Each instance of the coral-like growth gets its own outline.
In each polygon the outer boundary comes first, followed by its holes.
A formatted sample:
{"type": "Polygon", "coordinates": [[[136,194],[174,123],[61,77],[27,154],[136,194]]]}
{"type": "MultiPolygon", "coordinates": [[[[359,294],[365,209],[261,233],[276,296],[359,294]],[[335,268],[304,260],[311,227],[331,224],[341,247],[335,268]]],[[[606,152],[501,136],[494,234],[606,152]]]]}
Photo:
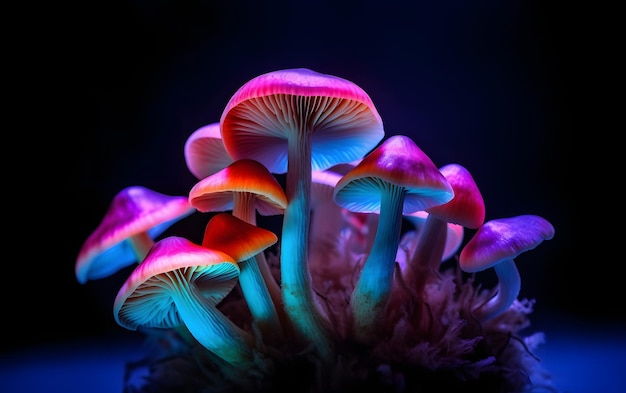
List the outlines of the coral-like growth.
{"type": "MultiPolygon", "coordinates": [[[[535,300],[518,299],[520,279],[513,258],[553,237],[554,229],[543,217],[528,215],[485,221],[483,200],[467,169],[453,163],[439,170],[409,138],[398,134],[383,141],[382,122],[368,94],[347,80],[302,69],[276,71],[255,78],[236,93],[219,121],[224,150],[231,157],[212,164],[209,150],[204,158],[200,145],[193,149],[193,162],[203,162],[203,177],[190,194],[189,203],[200,214],[208,214],[204,241],[199,246],[180,238],[167,237],[157,241],[121,288],[114,305],[114,317],[121,326],[144,333],[148,350],[143,361],[127,364],[125,393],[291,392],[295,393],[372,392],[434,392],[449,391],[522,392],[547,387],[547,374],[532,351],[544,341],[541,332],[524,336],[535,300]],[[272,248],[273,234],[255,228],[258,215],[284,215],[278,243],[272,248]],[[473,272],[493,267],[500,281],[492,288],[482,288],[473,272]],[[286,173],[286,185],[266,181],[269,174],[286,173]],[[463,243],[465,229],[477,229],[475,235],[463,243]],[[272,210],[261,207],[271,190],[272,210]],[[235,171],[245,162],[256,170],[235,171]],[[403,232],[402,227],[410,222],[415,228],[403,232]],[[220,184],[220,190],[205,185],[220,184]]],[[[221,143],[216,132],[211,142],[221,143]]]]}

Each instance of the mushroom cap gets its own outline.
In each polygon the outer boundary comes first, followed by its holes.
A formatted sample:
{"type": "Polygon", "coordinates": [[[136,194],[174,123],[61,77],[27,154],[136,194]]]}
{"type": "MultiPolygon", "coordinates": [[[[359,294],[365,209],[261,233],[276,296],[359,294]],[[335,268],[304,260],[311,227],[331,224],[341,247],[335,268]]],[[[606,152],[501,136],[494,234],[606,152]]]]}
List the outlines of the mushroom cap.
{"type": "Polygon", "coordinates": [[[485,206],[483,198],[480,191],[471,174],[466,168],[459,164],[451,163],[440,168],[440,172],[445,176],[454,191],[454,198],[450,201],[444,204],[427,209],[427,212],[447,222],[461,225],[465,227],[475,229],[484,223],[485,217],[485,206]]]}
{"type": "Polygon", "coordinates": [[[256,77],[241,86],[228,102],[221,117],[221,134],[226,150],[234,159],[251,158],[263,163],[272,173],[287,173],[288,141],[294,133],[308,132],[311,143],[311,166],[313,170],[324,169],[339,163],[349,162],[363,156],[378,144],[384,135],[382,120],[371,99],[366,92],[354,83],[339,77],[320,73],[304,68],[273,71],[256,77]]]}
{"type": "Polygon", "coordinates": [[[198,129],[191,134],[186,141],[184,147],[184,156],[187,167],[196,178],[201,179],[219,171],[233,162],[232,158],[225,149],[221,136],[220,126],[220,122],[214,122],[206,125],[198,129]]]}
{"type": "Polygon", "coordinates": [[[253,257],[263,251],[277,242],[278,238],[273,232],[249,223],[234,216],[228,213],[217,213],[206,225],[202,246],[221,251],[231,256],[235,261],[240,262],[253,257]]]}
{"type": "Polygon", "coordinates": [[[451,200],[454,194],[451,186],[431,160],[409,137],[402,135],[394,135],[387,139],[340,179],[335,188],[334,199],[341,206],[351,211],[367,213],[379,213],[381,200],[380,193],[386,184],[395,184],[405,188],[404,204],[402,214],[407,214],[442,204],[451,200]]]}
{"type": "Polygon", "coordinates": [[[481,271],[494,266],[504,260],[513,259],[523,252],[533,249],[545,240],[549,240],[554,236],[555,230],[551,223],[538,215],[521,215],[513,217],[490,220],[479,227],[475,234],[468,242],[460,253],[459,265],[462,270],[469,273],[481,271]]]}
{"type": "Polygon", "coordinates": [[[89,236],[83,244],[79,252],[75,266],[75,273],[80,284],[84,283],[89,279],[96,279],[108,276],[113,273],[136,262],[137,258],[129,241],[132,236],[147,232],[151,239],[155,239],[174,223],[196,211],[185,196],[171,196],[159,193],[142,186],[130,186],[120,191],[113,199],[104,217],[98,226],[89,236]]]}
{"type": "Polygon", "coordinates": [[[120,289],[114,301],[114,317],[119,325],[130,330],[136,330],[139,326],[165,328],[180,326],[182,322],[172,298],[172,291],[182,290],[190,285],[196,286],[211,305],[216,305],[235,287],[240,271],[238,264],[227,254],[198,245],[182,237],[170,236],[156,242],[142,263],[137,266],[120,289]],[[186,279],[185,283],[178,281],[182,278],[186,279]]]}
{"type": "Polygon", "coordinates": [[[288,201],[280,184],[267,168],[257,161],[250,159],[240,159],[221,170],[201,180],[192,187],[189,194],[189,203],[200,212],[220,212],[234,209],[234,193],[250,193],[256,195],[255,207],[260,214],[266,216],[283,214],[288,201]]]}

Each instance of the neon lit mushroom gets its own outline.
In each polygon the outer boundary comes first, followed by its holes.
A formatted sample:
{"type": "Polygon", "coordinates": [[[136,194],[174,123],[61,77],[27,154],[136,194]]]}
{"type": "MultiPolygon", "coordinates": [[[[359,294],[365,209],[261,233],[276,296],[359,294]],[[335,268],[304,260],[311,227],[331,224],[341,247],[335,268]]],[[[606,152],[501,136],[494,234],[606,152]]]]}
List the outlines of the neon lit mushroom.
{"type": "Polygon", "coordinates": [[[551,239],[554,235],[554,227],[545,219],[536,215],[522,215],[513,217],[496,219],[483,223],[462,250],[459,259],[459,265],[462,270],[469,273],[479,272],[489,268],[493,268],[498,279],[498,289],[496,294],[486,303],[477,307],[474,311],[475,316],[483,322],[493,318],[506,311],[518,296],[521,286],[521,279],[514,259],[520,254],[533,249],[545,240],[551,239]]]}
{"type": "Polygon", "coordinates": [[[485,204],[479,189],[470,172],[460,164],[453,163],[441,167],[440,171],[454,190],[454,197],[447,203],[426,209],[428,215],[421,230],[415,250],[409,262],[409,268],[405,270],[406,281],[416,285],[416,293],[421,296],[423,289],[431,279],[433,275],[437,273],[444,254],[449,223],[460,225],[466,228],[475,229],[484,223],[485,215],[485,204]]]}
{"type": "Polygon", "coordinates": [[[84,284],[89,280],[105,278],[134,263],[141,262],[154,243],[154,239],[160,235],[174,223],[196,211],[189,203],[187,197],[166,195],[141,186],[132,186],[124,189],[115,195],[105,215],[99,225],[87,238],[80,249],[75,265],[75,274],[79,283],[84,284]]]}
{"type": "Polygon", "coordinates": [[[301,337],[310,341],[323,359],[330,360],[333,356],[332,343],[329,336],[329,323],[322,315],[313,294],[308,263],[308,246],[311,182],[311,171],[325,169],[339,163],[349,162],[362,157],[373,148],[384,136],[382,121],[372,101],[365,91],[355,84],[342,78],[323,74],[304,68],[273,71],[256,77],[244,84],[228,101],[221,118],[221,133],[227,152],[236,159],[249,158],[261,162],[273,173],[286,173],[286,193],[288,205],[284,212],[280,259],[282,295],[286,310],[301,337]]]}
{"type": "Polygon", "coordinates": [[[219,122],[215,122],[206,125],[194,131],[187,139],[184,146],[184,156],[187,167],[196,178],[201,179],[221,170],[232,163],[234,161],[227,152],[222,141],[219,122]]]}
{"type": "Polygon", "coordinates": [[[115,321],[121,326],[130,330],[136,330],[141,327],[154,328],[174,328],[184,324],[195,339],[206,348],[230,364],[240,367],[249,367],[253,361],[254,338],[235,324],[217,309],[217,305],[233,288],[237,282],[240,271],[238,264],[227,254],[198,245],[182,237],[170,236],[156,242],[142,263],[137,266],[120,289],[115,299],[113,309],[115,321]]]}
{"type": "MultiPolygon", "coordinates": [[[[250,159],[241,159],[235,161],[223,169],[202,179],[193,186],[189,193],[189,203],[200,212],[223,212],[231,210],[232,215],[252,225],[257,225],[257,213],[266,216],[283,214],[287,201],[283,188],[267,168],[257,161],[250,159]]],[[[261,274],[268,288],[272,299],[284,325],[289,326],[288,319],[284,311],[281,290],[271,272],[264,253],[260,253],[255,257],[261,274]]]]}
{"type": "Polygon", "coordinates": [[[427,155],[409,138],[403,135],[394,135],[383,142],[342,178],[335,187],[334,198],[339,205],[351,211],[380,214],[373,245],[361,272],[350,302],[354,320],[354,333],[358,340],[367,341],[376,330],[390,296],[392,287],[396,253],[398,248],[402,223],[402,215],[425,209],[448,202],[453,196],[453,190],[445,178],[427,155]]]}
{"type": "Polygon", "coordinates": [[[255,256],[277,242],[278,238],[274,233],[246,222],[228,213],[219,213],[211,218],[205,229],[202,246],[221,251],[232,257],[239,264],[241,272],[239,276],[239,283],[245,300],[256,324],[264,337],[273,342],[284,334],[277,311],[261,273],[255,256]]]}

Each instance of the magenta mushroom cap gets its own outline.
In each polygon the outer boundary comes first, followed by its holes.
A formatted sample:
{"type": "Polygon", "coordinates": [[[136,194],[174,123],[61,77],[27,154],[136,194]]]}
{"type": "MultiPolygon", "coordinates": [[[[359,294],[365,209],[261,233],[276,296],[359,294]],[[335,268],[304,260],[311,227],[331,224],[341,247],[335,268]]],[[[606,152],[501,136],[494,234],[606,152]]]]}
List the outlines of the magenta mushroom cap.
{"type": "Polygon", "coordinates": [[[120,289],[114,301],[113,311],[116,322],[121,326],[133,331],[140,327],[170,328],[183,324],[172,297],[174,291],[184,292],[189,284],[197,287],[209,304],[215,306],[234,288],[240,273],[239,265],[227,254],[198,245],[182,237],[170,236],[156,242],[142,263],[137,266],[120,289]]]}
{"type": "Polygon", "coordinates": [[[447,222],[461,225],[467,228],[475,229],[484,223],[485,217],[485,205],[482,195],[471,174],[466,168],[459,164],[449,164],[440,168],[440,172],[444,175],[454,190],[454,198],[445,204],[428,208],[427,212],[447,222]]]}
{"type": "Polygon", "coordinates": [[[464,247],[460,254],[459,265],[463,271],[470,273],[481,271],[494,266],[504,260],[513,259],[522,253],[533,249],[545,240],[549,240],[554,236],[555,230],[551,223],[538,215],[520,215],[520,216],[490,220],[482,225],[464,247]]]}
{"type": "Polygon", "coordinates": [[[82,245],[75,264],[75,273],[79,283],[84,283],[88,280],[106,277],[113,273],[138,261],[129,241],[130,237],[146,233],[151,239],[155,239],[174,223],[196,211],[185,196],[171,196],[156,192],[141,186],[132,186],[124,189],[117,194],[112,201],[103,219],[82,245]]]}
{"type": "Polygon", "coordinates": [[[454,195],[452,187],[427,155],[409,138],[403,135],[394,135],[389,138],[363,159],[340,179],[335,188],[334,199],[341,206],[351,211],[366,213],[380,213],[381,189],[385,189],[385,184],[394,184],[406,188],[402,213],[405,215],[445,203],[451,200],[454,195]]]}
{"type": "Polygon", "coordinates": [[[384,136],[382,120],[371,99],[365,91],[352,82],[336,76],[323,74],[304,68],[273,71],[256,77],[246,83],[231,97],[224,110],[220,120],[222,138],[227,151],[234,159],[249,158],[259,161],[273,173],[287,173],[287,148],[290,135],[297,132],[308,132],[311,145],[311,166],[313,170],[324,169],[336,164],[348,162],[360,158],[376,146],[384,136]]]}

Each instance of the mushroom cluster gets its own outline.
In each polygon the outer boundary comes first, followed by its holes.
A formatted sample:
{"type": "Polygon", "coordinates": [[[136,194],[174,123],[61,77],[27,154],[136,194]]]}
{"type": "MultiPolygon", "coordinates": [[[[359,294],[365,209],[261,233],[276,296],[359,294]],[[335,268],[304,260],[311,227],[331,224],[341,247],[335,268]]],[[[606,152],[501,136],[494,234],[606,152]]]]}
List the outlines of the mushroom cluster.
{"type": "Polygon", "coordinates": [[[146,356],[147,377],[138,382],[132,376],[137,370],[129,366],[125,383],[132,392],[392,392],[424,392],[468,389],[484,392],[522,392],[545,381],[532,350],[542,341],[540,332],[524,337],[520,331],[528,326],[534,300],[518,299],[522,281],[513,259],[554,236],[554,228],[546,219],[532,214],[486,220],[485,205],[479,189],[468,169],[454,162],[438,168],[410,137],[400,134],[386,136],[382,120],[369,94],[346,79],[301,68],[272,71],[249,80],[232,95],[219,120],[193,132],[185,143],[184,158],[188,169],[198,180],[186,196],[168,196],[137,186],[123,190],[113,201],[102,222],[86,240],[76,260],[76,279],[82,284],[109,276],[131,264],[137,263],[115,298],[112,316],[121,327],[142,332],[156,348],[146,356]],[[193,213],[207,216],[202,244],[164,232],[170,225],[193,213]],[[491,288],[480,286],[475,273],[492,267],[499,281],[491,288]],[[259,216],[280,216],[282,226],[267,229],[259,225],[259,216]]]}

